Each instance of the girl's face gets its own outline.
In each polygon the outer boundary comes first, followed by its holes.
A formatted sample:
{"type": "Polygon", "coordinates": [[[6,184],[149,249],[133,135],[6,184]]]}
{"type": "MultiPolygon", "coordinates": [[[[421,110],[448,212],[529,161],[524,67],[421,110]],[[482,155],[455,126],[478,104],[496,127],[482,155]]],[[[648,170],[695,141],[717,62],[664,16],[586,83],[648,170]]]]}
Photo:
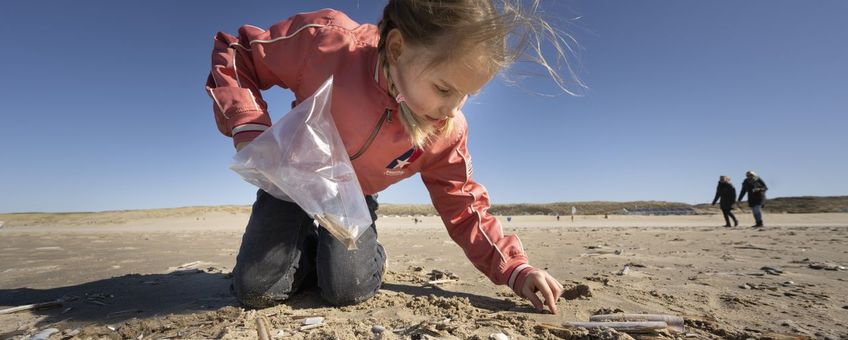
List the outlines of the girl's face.
{"type": "Polygon", "coordinates": [[[428,65],[432,58],[432,53],[428,49],[403,43],[399,33],[395,35],[389,34],[387,57],[390,75],[399,93],[405,97],[406,105],[423,124],[436,124],[443,120],[450,119],[458,113],[470,95],[477,93],[493,76],[483,65],[487,65],[481,57],[472,54],[434,66],[428,65]]]}

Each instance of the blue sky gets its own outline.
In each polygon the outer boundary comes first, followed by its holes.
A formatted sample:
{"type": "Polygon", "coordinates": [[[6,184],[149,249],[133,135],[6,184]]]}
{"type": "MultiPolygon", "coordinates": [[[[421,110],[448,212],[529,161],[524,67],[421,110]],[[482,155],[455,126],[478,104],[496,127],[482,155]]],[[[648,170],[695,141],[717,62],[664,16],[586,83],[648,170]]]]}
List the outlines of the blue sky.
{"type": "MultiPolygon", "coordinates": [[[[756,169],[770,186],[770,196],[847,195],[848,99],[848,44],[848,2],[840,1],[671,1],[626,2],[588,1],[543,1],[550,15],[569,23],[565,27],[580,43],[579,75],[590,88],[582,97],[533,95],[534,91],[554,92],[554,88],[543,78],[532,78],[520,89],[496,79],[465,106],[476,179],[488,188],[494,203],[606,200],[660,200],[696,203],[711,201],[718,175],[730,175],[738,186],[746,169],[756,169]]],[[[5,47],[0,60],[0,113],[4,128],[0,138],[0,212],[47,211],[84,211],[252,203],[255,190],[227,168],[233,153],[231,142],[217,132],[203,86],[208,72],[212,37],[216,31],[235,32],[242,23],[266,27],[297,12],[334,7],[360,22],[377,22],[383,1],[236,2],[201,1],[9,1],[0,2],[0,25],[5,47]]],[[[382,203],[426,203],[430,200],[419,178],[413,177],[380,193],[382,203]]],[[[287,111],[290,95],[280,88],[266,92],[274,121],[287,111]]]]}

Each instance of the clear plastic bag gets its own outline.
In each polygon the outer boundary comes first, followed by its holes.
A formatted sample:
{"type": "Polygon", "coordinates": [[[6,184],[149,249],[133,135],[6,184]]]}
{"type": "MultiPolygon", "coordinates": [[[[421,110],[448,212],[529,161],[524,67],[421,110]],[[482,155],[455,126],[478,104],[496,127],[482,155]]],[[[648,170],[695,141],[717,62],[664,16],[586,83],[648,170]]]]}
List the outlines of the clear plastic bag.
{"type": "Polygon", "coordinates": [[[373,223],[356,175],[335,125],[330,111],[333,80],[331,76],[312,96],[298,105],[236,154],[230,168],[237,173],[246,181],[257,186],[277,198],[295,202],[321,225],[350,249],[356,249],[355,241],[373,223]]]}

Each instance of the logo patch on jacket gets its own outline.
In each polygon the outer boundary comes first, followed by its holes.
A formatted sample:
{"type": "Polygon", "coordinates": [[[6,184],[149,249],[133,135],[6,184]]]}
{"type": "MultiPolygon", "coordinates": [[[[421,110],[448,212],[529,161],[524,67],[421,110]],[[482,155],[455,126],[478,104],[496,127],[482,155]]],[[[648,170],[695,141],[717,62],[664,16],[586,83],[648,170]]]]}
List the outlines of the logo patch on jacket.
{"type": "Polygon", "coordinates": [[[393,176],[399,176],[404,174],[404,169],[408,168],[410,165],[412,163],[423,154],[423,150],[413,147],[389,163],[386,168],[387,168],[386,175],[393,176]]]}

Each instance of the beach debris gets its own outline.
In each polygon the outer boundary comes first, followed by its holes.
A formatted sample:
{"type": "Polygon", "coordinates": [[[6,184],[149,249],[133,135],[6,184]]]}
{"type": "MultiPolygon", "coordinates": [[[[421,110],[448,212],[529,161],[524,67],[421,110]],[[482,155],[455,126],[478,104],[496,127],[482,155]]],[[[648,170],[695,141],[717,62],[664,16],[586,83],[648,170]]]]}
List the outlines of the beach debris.
{"type": "Polygon", "coordinates": [[[52,334],[60,332],[58,329],[54,328],[47,328],[29,337],[29,340],[48,340],[52,334]]]}
{"type": "Polygon", "coordinates": [[[193,274],[202,272],[202,270],[196,267],[204,262],[197,260],[199,261],[188,262],[176,267],[169,267],[167,271],[168,272],[175,275],[180,275],[193,274]]]}
{"type": "Polygon", "coordinates": [[[449,271],[443,271],[434,269],[431,272],[427,274],[428,279],[427,284],[430,285],[434,285],[439,284],[459,281],[459,277],[453,273],[449,271]]]}
{"type": "Polygon", "coordinates": [[[758,246],[756,246],[751,244],[747,244],[749,245],[736,246],[733,248],[740,249],[745,249],[760,250],[764,250],[766,251],[770,249],[758,246]]]}
{"type": "Polygon", "coordinates": [[[371,329],[371,331],[375,334],[380,334],[384,333],[386,329],[383,326],[379,325],[373,325],[371,329]]]}
{"type": "Polygon", "coordinates": [[[319,324],[323,323],[324,319],[325,318],[320,316],[316,316],[314,317],[309,317],[304,319],[303,324],[304,325],[312,325],[319,324]]]}
{"type": "Polygon", "coordinates": [[[85,302],[101,306],[106,306],[105,300],[108,298],[114,298],[114,294],[109,294],[93,293],[91,294],[86,294],[86,300],[85,302]]]}
{"type": "Polygon", "coordinates": [[[846,270],[846,267],[832,263],[816,262],[810,262],[808,265],[809,268],[820,270],[826,270],[833,271],[846,270]]]}
{"type": "Polygon", "coordinates": [[[661,314],[631,314],[617,313],[615,314],[610,314],[594,315],[590,317],[590,322],[623,322],[646,321],[665,322],[669,330],[679,333],[683,333],[685,331],[684,326],[684,319],[678,316],[661,314]]]}
{"type": "Polygon", "coordinates": [[[137,309],[126,309],[128,310],[123,310],[109,313],[108,312],[107,317],[113,317],[118,316],[124,314],[136,313],[134,314],[143,313],[143,310],[137,309]]]}
{"type": "Polygon", "coordinates": [[[630,266],[631,265],[628,264],[624,265],[623,269],[622,269],[616,273],[616,275],[623,276],[623,275],[627,275],[630,271],[630,266]]]}
{"type": "Polygon", "coordinates": [[[741,284],[743,285],[739,285],[739,288],[749,290],[753,288],[750,285],[746,284],[741,284]]]}
{"type": "Polygon", "coordinates": [[[567,322],[563,323],[564,326],[573,328],[577,328],[577,327],[589,329],[608,328],[627,333],[643,334],[648,333],[655,333],[660,331],[664,331],[668,329],[667,323],[660,321],[643,321],[639,322],[567,322]]]}
{"type": "Polygon", "coordinates": [[[73,329],[66,329],[66,330],[62,332],[63,338],[68,338],[73,337],[77,335],[81,332],[81,328],[77,328],[73,329]]]}
{"type": "Polygon", "coordinates": [[[509,340],[509,338],[506,334],[502,333],[492,333],[494,334],[490,334],[489,339],[494,340],[509,340]]]}
{"type": "Polygon", "coordinates": [[[597,310],[592,314],[595,315],[601,315],[619,313],[624,313],[624,311],[620,309],[616,308],[617,309],[612,309],[605,307],[597,310]]]}
{"type": "Polygon", "coordinates": [[[759,268],[770,275],[779,275],[783,273],[783,270],[780,269],[776,267],[763,266],[763,267],[759,268]]]}
{"type": "Polygon", "coordinates": [[[324,317],[318,316],[314,316],[316,317],[309,317],[305,319],[304,318],[303,325],[298,330],[302,331],[308,330],[320,327],[324,325],[324,317]]]}
{"type": "Polygon", "coordinates": [[[257,336],[261,340],[270,340],[271,336],[269,330],[269,325],[267,320],[264,316],[260,316],[255,319],[257,336]]]}
{"type": "Polygon", "coordinates": [[[198,261],[200,260],[196,261],[195,261],[183,264],[178,267],[179,268],[184,269],[188,268],[192,268],[202,263],[202,261],[198,261]]]}
{"type": "Polygon", "coordinates": [[[591,276],[589,277],[584,277],[585,280],[597,282],[601,283],[605,286],[609,286],[609,278],[596,276],[591,276]]]}
{"type": "Polygon", "coordinates": [[[775,291],[779,288],[778,287],[769,285],[764,283],[756,284],[748,283],[743,284],[739,287],[744,289],[759,290],[768,290],[775,291]],[[749,288],[744,288],[743,286],[747,286],[749,288]]]}
{"type": "Polygon", "coordinates": [[[4,309],[0,310],[0,315],[13,313],[21,311],[39,309],[53,308],[62,306],[65,301],[64,299],[58,299],[56,300],[39,303],[25,305],[14,307],[4,309]]]}
{"type": "Polygon", "coordinates": [[[546,323],[542,323],[535,326],[537,330],[541,329],[546,331],[559,338],[568,339],[604,339],[627,340],[633,340],[634,338],[627,333],[618,331],[609,327],[591,328],[587,329],[582,327],[574,327],[566,325],[560,326],[546,323]]]}
{"type": "Polygon", "coordinates": [[[428,285],[434,285],[446,283],[455,282],[458,280],[448,279],[442,279],[440,280],[432,280],[427,282],[428,285]]]}
{"type": "Polygon", "coordinates": [[[604,245],[593,245],[584,247],[590,251],[578,255],[581,257],[597,256],[606,255],[620,255],[625,252],[621,249],[611,249],[604,245]]]}

